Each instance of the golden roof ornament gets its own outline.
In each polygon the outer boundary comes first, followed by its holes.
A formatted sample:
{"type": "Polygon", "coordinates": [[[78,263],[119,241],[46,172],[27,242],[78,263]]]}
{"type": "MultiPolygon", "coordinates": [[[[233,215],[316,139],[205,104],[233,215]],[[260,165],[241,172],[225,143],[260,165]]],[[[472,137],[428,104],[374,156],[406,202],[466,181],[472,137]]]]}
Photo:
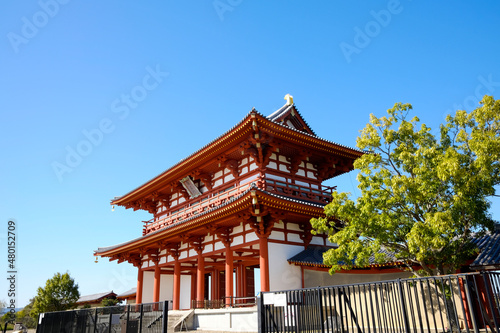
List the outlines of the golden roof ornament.
{"type": "Polygon", "coordinates": [[[289,95],[291,94],[286,94],[284,97],[284,98],[287,102],[286,101],[286,105],[291,105],[295,104],[293,102],[293,96],[289,95]]]}

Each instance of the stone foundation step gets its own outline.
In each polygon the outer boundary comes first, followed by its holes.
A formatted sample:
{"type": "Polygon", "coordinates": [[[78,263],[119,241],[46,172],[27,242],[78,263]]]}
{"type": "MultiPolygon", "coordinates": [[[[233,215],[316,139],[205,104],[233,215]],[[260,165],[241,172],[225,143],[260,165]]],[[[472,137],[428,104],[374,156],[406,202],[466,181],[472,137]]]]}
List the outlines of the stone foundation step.
{"type": "Polygon", "coordinates": [[[173,332],[183,330],[181,331],[185,331],[192,328],[192,317],[194,313],[194,310],[170,310],[168,313],[168,320],[167,322],[168,332],[173,332]]]}

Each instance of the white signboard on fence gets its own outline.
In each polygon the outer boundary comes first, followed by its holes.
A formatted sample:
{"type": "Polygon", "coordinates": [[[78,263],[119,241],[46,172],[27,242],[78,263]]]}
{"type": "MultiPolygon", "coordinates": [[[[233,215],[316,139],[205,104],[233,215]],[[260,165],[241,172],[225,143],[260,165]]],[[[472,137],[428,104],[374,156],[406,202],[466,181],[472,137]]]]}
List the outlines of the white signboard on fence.
{"type": "Polygon", "coordinates": [[[286,294],[282,293],[283,294],[273,293],[267,293],[262,295],[264,295],[264,305],[268,305],[281,306],[283,307],[287,305],[287,303],[286,294]]]}

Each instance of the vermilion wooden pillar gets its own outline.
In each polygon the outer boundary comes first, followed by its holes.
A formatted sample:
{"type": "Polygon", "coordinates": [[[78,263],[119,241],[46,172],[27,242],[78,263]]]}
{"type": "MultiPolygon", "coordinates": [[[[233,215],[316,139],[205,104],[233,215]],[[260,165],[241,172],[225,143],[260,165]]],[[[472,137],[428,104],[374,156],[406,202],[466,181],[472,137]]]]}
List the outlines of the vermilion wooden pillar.
{"type": "Polygon", "coordinates": [[[225,297],[226,295],[225,301],[226,307],[230,307],[232,302],[233,290],[233,252],[230,248],[229,243],[227,246],[226,244],[225,277],[225,297]]]}
{"type": "Polygon", "coordinates": [[[196,277],[194,273],[192,273],[190,274],[191,278],[191,294],[190,298],[192,305],[191,303],[192,308],[195,308],[195,306],[193,306],[193,301],[196,301],[196,277]]]}
{"type": "Polygon", "coordinates": [[[269,275],[269,271],[268,248],[268,235],[261,235],[259,238],[259,249],[260,255],[259,260],[260,268],[261,290],[263,292],[270,291],[269,275]]]}
{"type": "Polygon", "coordinates": [[[204,281],[205,269],[204,258],[202,254],[202,250],[198,251],[197,273],[197,295],[196,300],[201,303],[198,304],[200,307],[204,300],[204,286],[205,288],[204,281]]]}
{"type": "Polygon", "coordinates": [[[238,264],[236,267],[236,297],[242,297],[242,266],[243,268],[242,264],[238,264]]]}
{"type": "Polygon", "coordinates": [[[153,302],[159,302],[160,292],[160,286],[161,274],[159,266],[157,262],[155,265],[154,276],[153,299],[153,302]]]}
{"type": "Polygon", "coordinates": [[[213,273],[212,274],[212,300],[218,300],[219,298],[219,287],[220,289],[219,280],[220,274],[218,269],[214,269],[213,273]]]}
{"type": "Polygon", "coordinates": [[[243,266],[242,269],[242,275],[243,273],[242,280],[242,295],[243,297],[247,297],[248,296],[247,285],[247,270],[246,266],[243,266]]]}
{"type": "Polygon", "coordinates": [[[180,284],[181,276],[180,267],[180,263],[177,255],[175,258],[174,268],[173,285],[173,310],[179,310],[180,304],[180,284]]]}
{"type": "Polygon", "coordinates": [[[143,283],[144,272],[143,271],[141,268],[142,267],[138,267],[137,289],[136,292],[136,304],[141,304],[142,302],[143,283]]]}

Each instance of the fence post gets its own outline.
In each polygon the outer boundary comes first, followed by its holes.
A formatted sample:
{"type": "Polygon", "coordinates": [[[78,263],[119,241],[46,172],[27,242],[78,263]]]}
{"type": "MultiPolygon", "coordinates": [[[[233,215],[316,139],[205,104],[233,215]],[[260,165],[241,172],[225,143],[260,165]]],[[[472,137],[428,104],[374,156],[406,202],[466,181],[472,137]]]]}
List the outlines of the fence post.
{"type": "Polygon", "coordinates": [[[94,325],[94,333],[98,332],[97,331],[97,327],[98,313],[98,308],[95,309],[94,325]]]}
{"type": "Polygon", "coordinates": [[[168,327],[168,300],[165,300],[163,303],[163,312],[162,317],[163,315],[162,326],[162,333],[167,333],[168,327]]]}
{"type": "Polygon", "coordinates": [[[407,312],[404,295],[403,294],[401,279],[399,278],[397,279],[398,285],[399,295],[401,302],[401,306],[403,319],[406,333],[410,333],[408,318],[407,312]]]}
{"type": "Polygon", "coordinates": [[[265,333],[265,326],[264,311],[263,300],[263,296],[262,291],[257,298],[257,302],[258,322],[258,333],[265,333]]]}
{"type": "Polygon", "coordinates": [[[318,286],[317,291],[318,303],[318,307],[320,318],[320,322],[321,332],[323,333],[325,332],[324,325],[324,318],[323,313],[322,298],[320,289],[318,286]]]}
{"type": "Polygon", "coordinates": [[[109,307],[110,311],[109,318],[108,328],[108,332],[111,333],[112,331],[112,321],[113,311],[110,309],[113,307],[109,307]]]}
{"type": "MultiPolygon", "coordinates": [[[[129,327],[130,315],[130,305],[127,305],[127,310],[126,325],[126,332],[124,333],[127,333],[129,327]]],[[[121,333],[123,333],[122,331],[121,333]]]]}
{"type": "MultiPolygon", "coordinates": [[[[38,318],[36,330],[36,333],[42,333],[43,331],[41,323],[42,319],[43,321],[42,313],[39,313],[38,318]]],[[[7,327],[8,322],[6,321],[4,326],[3,333],[6,333],[7,327]]]]}
{"type": "Polygon", "coordinates": [[[491,283],[489,276],[483,271],[482,270],[481,274],[483,278],[483,283],[485,287],[485,292],[487,296],[488,303],[490,307],[490,310],[491,314],[495,327],[496,332],[499,333],[499,325],[497,321],[496,314],[497,311],[496,304],[494,305],[492,301],[491,288],[492,288],[491,283]],[[488,276],[488,279],[485,278],[488,276]]]}
{"type": "Polygon", "coordinates": [[[140,317],[139,324],[139,333],[142,333],[142,329],[143,315],[143,305],[141,302],[140,307],[140,314],[139,319],[140,317]]]}
{"type": "Polygon", "coordinates": [[[469,285],[468,277],[466,275],[463,280],[464,282],[466,295],[466,299],[473,326],[474,326],[474,331],[475,333],[479,333],[478,320],[477,322],[476,315],[474,309],[474,304],[471,298],[471,293],[469,285]]]}

